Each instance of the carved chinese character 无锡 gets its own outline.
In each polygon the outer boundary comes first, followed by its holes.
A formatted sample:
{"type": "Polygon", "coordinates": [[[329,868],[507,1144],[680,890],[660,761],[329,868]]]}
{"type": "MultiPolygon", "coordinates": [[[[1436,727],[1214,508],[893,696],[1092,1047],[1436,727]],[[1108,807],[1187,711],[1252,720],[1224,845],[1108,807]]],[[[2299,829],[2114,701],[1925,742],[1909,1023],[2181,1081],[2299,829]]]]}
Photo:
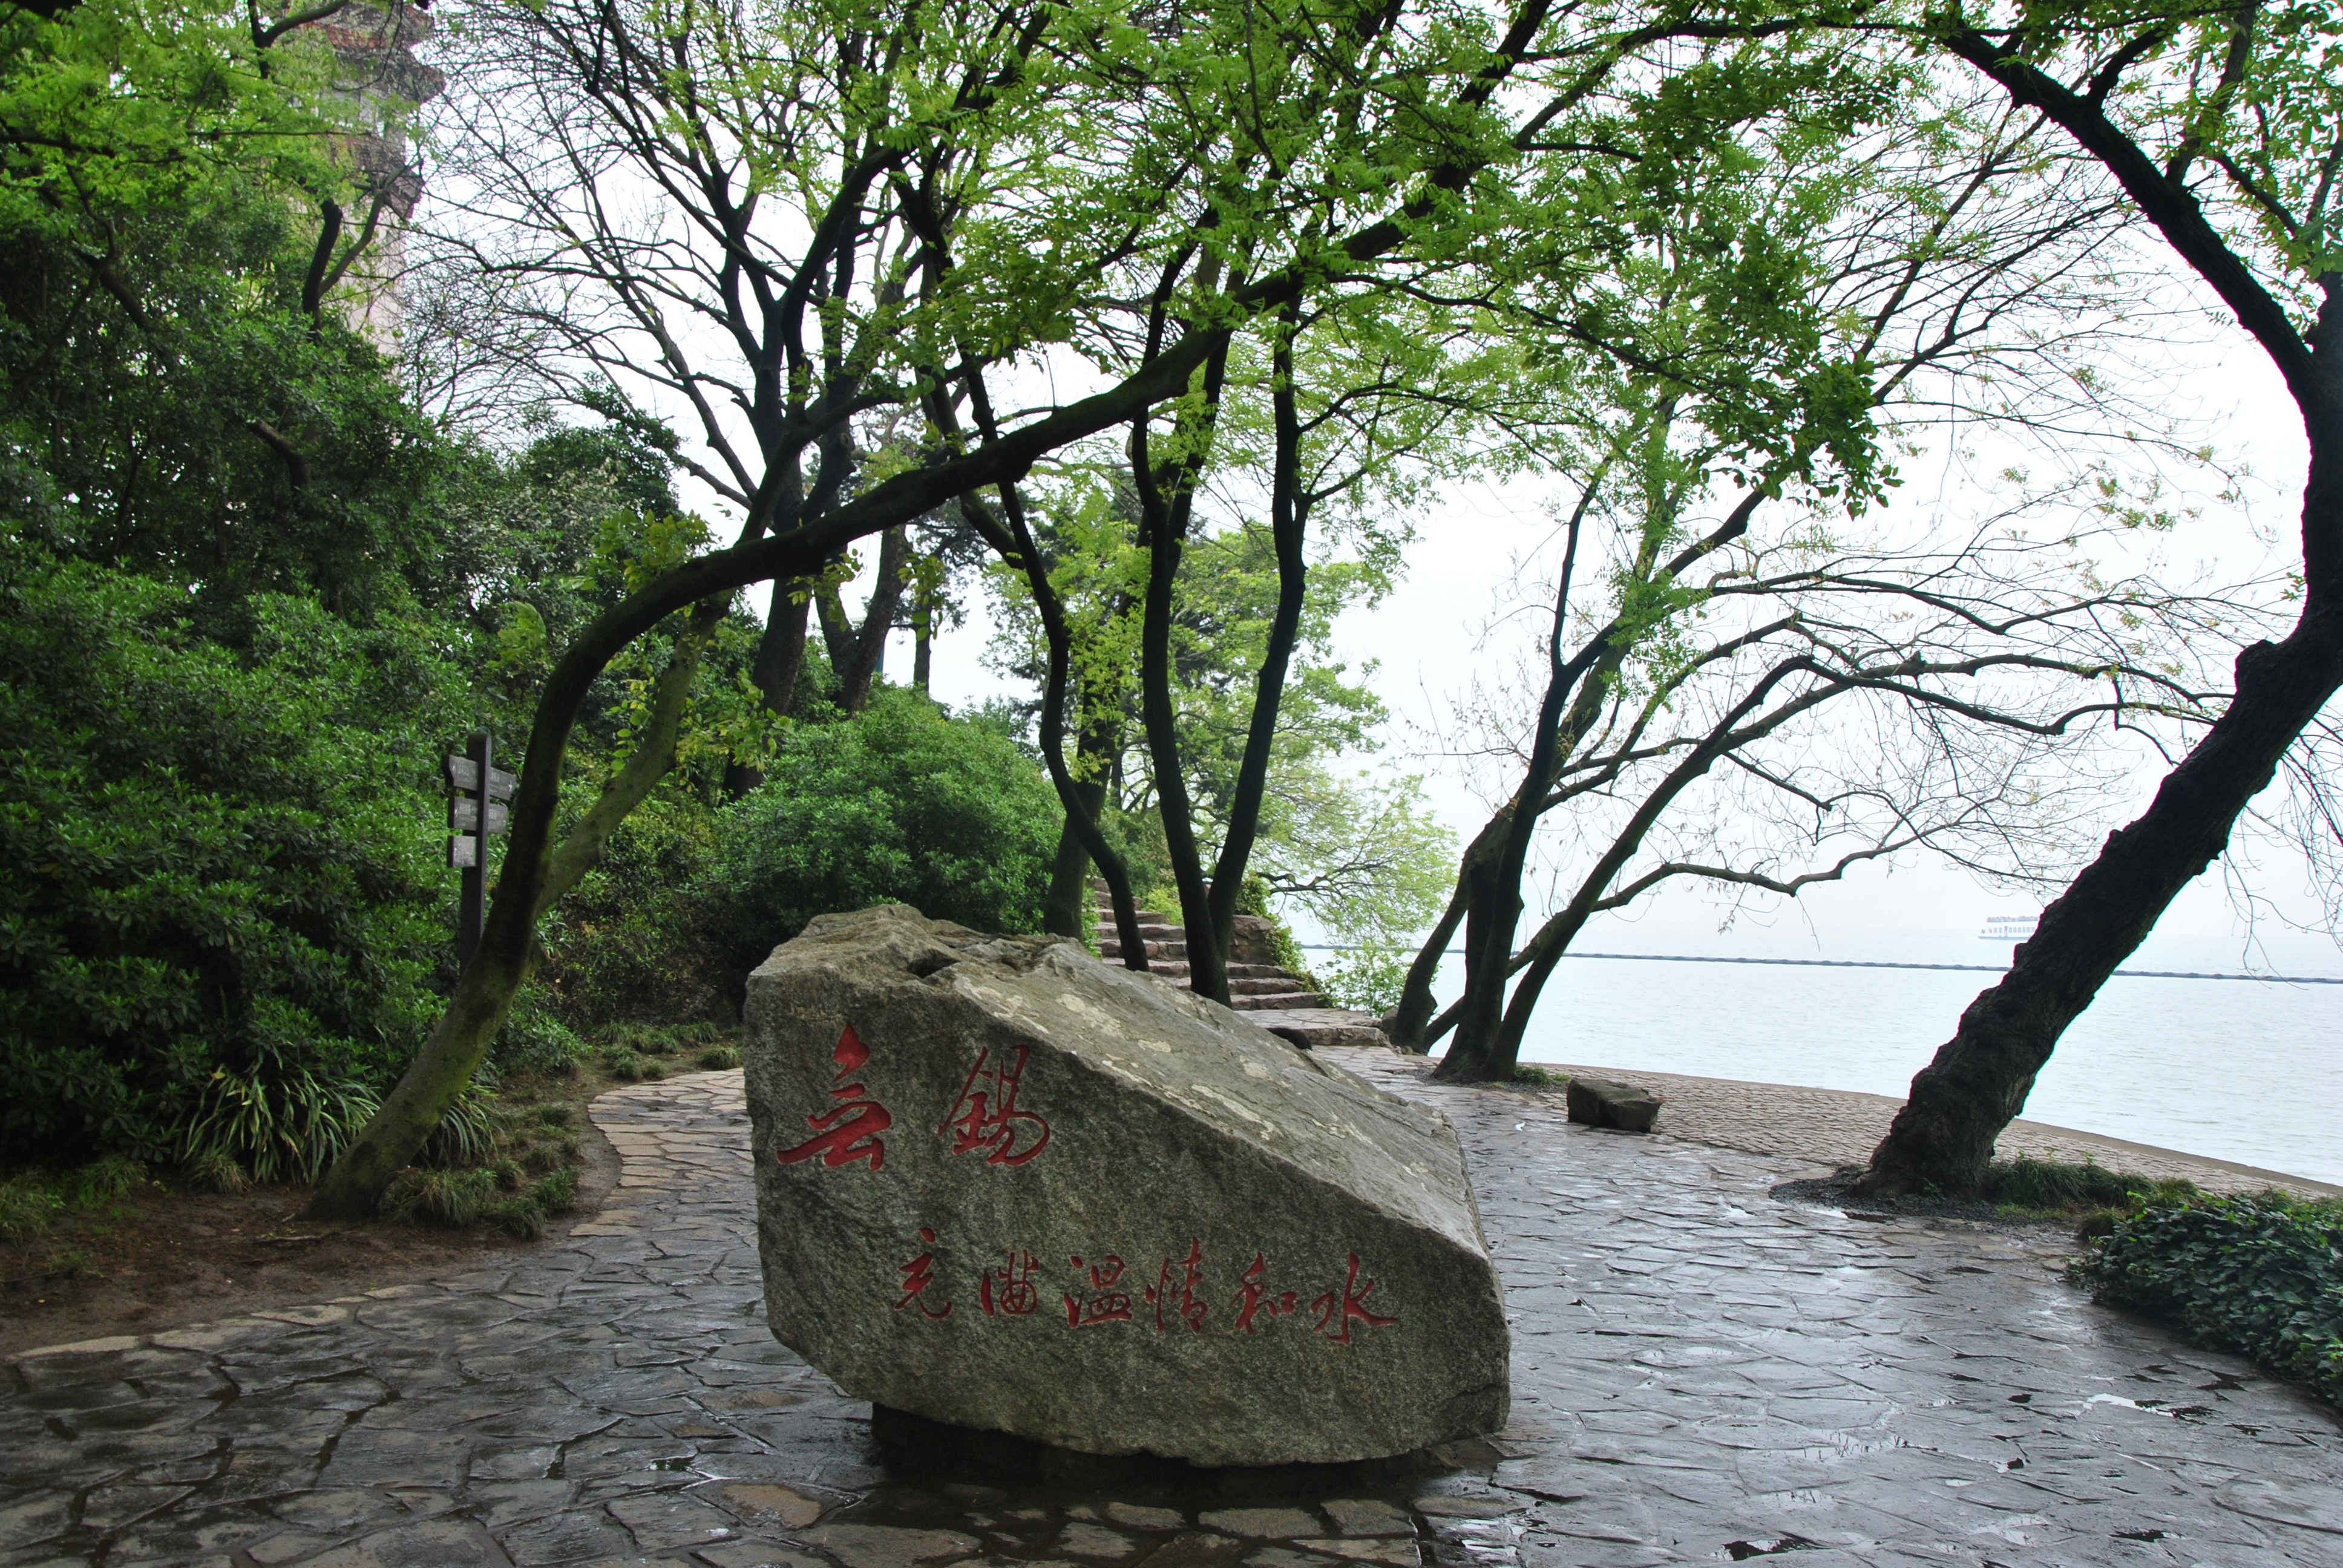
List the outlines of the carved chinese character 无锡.
{"type": "Polygon", "coordinates": [[[854,1396],[963,1427],[1008,1432],[1093,1453],[1151,1452],[1216,1466],[1385,1457],[1502,1426],[1507,1412],[1508,1342],[1501,1293],[1452,1131],[1443,1120],[1321,1062],[1227,1010],[1096,960],[1071,942],[983,937],[896,905],[817,919],[750,977],[746,1054],[768,1317],[777,1336],[854,1396]]]}

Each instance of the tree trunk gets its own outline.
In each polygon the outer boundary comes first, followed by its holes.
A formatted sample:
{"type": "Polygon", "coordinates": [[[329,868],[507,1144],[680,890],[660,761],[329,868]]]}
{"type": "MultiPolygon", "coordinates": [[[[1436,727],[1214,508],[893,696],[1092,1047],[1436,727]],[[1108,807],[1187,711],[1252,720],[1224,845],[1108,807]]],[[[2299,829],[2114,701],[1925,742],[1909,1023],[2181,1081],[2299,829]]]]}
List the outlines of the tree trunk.
{"type": "MultiPolygon", "coordinates": [[[[792,706],[803,668],[811,610],[809,584],[803,579],[784,579],[774,583],[771,606],[751,668],[751,680],[759,690],[763,709],[774,716],[787,715],[792,706]]],[[[734,761],[727,765],[723,789],[729,799],[738,799],[763,783],[763,770],[734,761]]]]}
{"type": "MultiPolygon", "coordinates": [[[[1083,934],[1083,910],[1090,899],[1089,874],[1092,863],[1072,813],[1069,812],[1061,832],[1044,908],[1042,928],[1049,934],[1080,940],[1083,934]]],[[[1103,779],[1076,784],[1081,809],[1095,819],[1104,804],[1106,790],[1103,779]]]]}
{"type": "Polygon", "coordinates": [[[384,1189],[430,1137],[448,1103],[471,1081],[535,961],[537,920],[598,862],[612,832],[672,767],[689,690],[701,658],[731,604],[729,591],[697,605],[655,688],[649,718],[629,759],[606,783],[598,799],[549,858],[523,918],[500,920],[492,909],[488,932],[466,966],[448,1006],[407,1072],[316,1191],[303,1216],[310,1220],[353,1221],[371,1215],[384,1189]]]}
{"type": "MultiPolygon", "coordinates": [[[[1981,1183],[1998,1134],[2019,1112],[2062,1033],[2148,932],[2174,897],[2225,850],[2236,820],[2343,681],[2343,273],[2329,271],[2313,280],[2324,297],[2308,339],[2211,224],[2187,178],[2190,155],[2158,163],[2106,115],[2105,99],[2116,78],[2091,93],[2077,93],[2019,57],[2014,45],[1964,28],[1945,37],[1945,46],[1998,82],[2016,102],[2046,113],[2117,179],[2137,209],[2222,300],[2236,323],[2270,356],[2303,417],[2310,453],[2302,512],[2303,607],[2293,631],[2279,644],[2258,643],[2239,652],[2229,708],[2164,780],[2145,814],[2110,836],[2099,855],[2048,908],[2002,982],[1981,992],[1963,1013],[1955,1035],[1920,1072],[1861,1183],[1868,1191],[1971,1192],[1981,1183]]],[[[2250,30],[2256,9],[2237,12],[2235,25],[2250,30]]]]}
{"type": "MultiPolygon", "coordinates": [[[[1093,824],[1100,819],[1108,793],[1106,769],[1117,739],[1106,727],[1084,726],[1076,749],[1083,781],[1073,784],[1078,804],[1068,810],[1053,867],[1051,884],[1045,901],[1043,930],[1051,934],[1080,939],[1083,933],[1085,906],[1090,902],[1089,873],[1093,864],[1076,812],[1093,824]]],[[[1116,867],[1123,875],[1127,899],[1127,869],[1116,867]]],[[[1110,877],[1110,896],[1114,890],[1110,877]]]]}
{"type": "Polygon", "coordinates": [[[821,617],[824,633],[839,683],[837,701],[842,710],[851,715],[866,708],[876,676],[881,671],[886,644],[902,593],[903,568],[908,554],[907,529],[899,527],[887,530],[881,540],[877,575],[862,625],[857,630],[847,618],[836,588],[821,597],[821,617]]]}
{"type": "Polygon", "coordinates": [[[1964,1011],[1955,1035],[1918,1074],[1861,1183],[1866,1191],[1972,1192],[1980,1185],[2000,1133],[2020,1111],[2063,1032],[2124,960],[2132,954],[2177,893],[2224,852],[2237,817],[2273,777],[2288,749],[2343,682],[2343,617],[2323,605],[2307,610],[2284,643],[2252,645],[2238,655],[2235,694],[2226,713],[2163,782],[2145,815],[2110,836],[2099,855],[2049,907],[2003,980],[1979,994],[1964,1011]]]}
{"type": "Polygon", "coordinates": [[[1225,970],[1243,878],[1257,835],[1282,699],[1306,596],[1307,565],[1304,548],[1311,498],[1302,492],[1299,467],[1301,435],[1294,384],[1292,333],[1295,312],[1287,310],[1272,356],[1273,437],[1272,527],[1279,575],[1279,593],[1257,680],[1246,740],[1222,847],[1213,871],[1209,897],[1222,992],[1216,999],[1227,1004],[1225,970]]]}
{"type": "Polygon", "coordinates": [[[1433,987],[1449,943],[1467,913],[1472,868],[1477,858],[1488,852],[1493,823],[1485,825],[1461,857],[1458,884],[1447,907],[1412,962],[1398,1006],[1380,1024],[1397,1048],[1419,1055],[1427,1053],[1433,1038],[1425,1032],[1435,1004],[1433,987]]]}

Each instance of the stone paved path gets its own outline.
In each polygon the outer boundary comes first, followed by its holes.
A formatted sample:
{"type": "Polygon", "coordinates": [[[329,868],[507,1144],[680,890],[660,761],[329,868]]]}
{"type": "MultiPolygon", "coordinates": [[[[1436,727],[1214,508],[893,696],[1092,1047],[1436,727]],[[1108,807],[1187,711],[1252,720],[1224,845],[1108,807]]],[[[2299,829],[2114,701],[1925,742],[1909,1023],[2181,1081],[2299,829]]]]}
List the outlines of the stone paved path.
{"type": "Polygon", "coordinates": [[[875,1462],[861,1407],[769,1340],[760,1320],[739,1073],[701,1074],[612,1092],[593,1114],[627,1159],[620,1186],[596,1219],[505,1269],[206,1327],[40,1352],[8,1362],[0,1392],[0,1564],[201,1564],[204,1568],[574,1563],[803,1568],[1523,1568],[1730,1561],[1782,1551],[1801,1568],[1853,1564],[2343,1565],[2343,1438],[2333,1414],[2228,1358],[2185,1350],[2161,1332],[2092,1309],[2056,1278],[2047,1252],[1978,1231],[1862,1221],[1770,1201],[1785,1161],[1567,1127],[1558,1104],[1423,1085],[1388,1051],[1338,1059],[1448,1111],[1466,1140],[1516,1322],[1514,1423],[1446,1477],[1330,1496],[1228,1497],[1229,1477],[1114,1490],[939,1484],[891,1478],[875,1462]]]}

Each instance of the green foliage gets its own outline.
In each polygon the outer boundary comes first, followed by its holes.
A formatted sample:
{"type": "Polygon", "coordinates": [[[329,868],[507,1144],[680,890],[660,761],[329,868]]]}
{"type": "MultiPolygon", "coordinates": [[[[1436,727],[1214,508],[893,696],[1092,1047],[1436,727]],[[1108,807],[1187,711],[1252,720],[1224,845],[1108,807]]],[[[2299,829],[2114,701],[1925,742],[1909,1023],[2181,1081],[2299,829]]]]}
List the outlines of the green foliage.
{"type": "Polygon", "coordinates": [[[2168,1318],[2202,1345],[2248,1355],[2278,1375],[2301,1382],[2331,1402],[2343,1404],[2343,1201],[2310,1202],[2274,1191],[2248,1196],[2152,1201],[2117,1225],[2101,1244],[2074,1266],[2077,1279],[2092,1287],[2095,1301],[2168,1318]]]}
{"type": "Polygon", "coordinates": [[[1512,1070],[1511,1078],[1513,1081],[1544,1087],[1561,1087],[1568,1083],[1568,1076],[1534,1064],[1517,1064],[1512,1070]]]}
{"type": "Polygon", "coordinates": [[[1318,970],[1330,1000],[1335,1005],[1383,1017],[1398,1007],[1413,953],[1402,949],[1358,947],[1341,951],[1318,970]]]}
{"type": "Polygon", "coordinates": [[[764,785],[722,812],[712,861],[698,895],[711,949],[735,977],[743,974],[817,914],[895,900],[981,930],[1019,931],[1037,930],[1062,815],[1053,792],[1034,759],[994,728],[957,719],[914,690],[882,688],[854,720],[796,729],[776,757],[764,785]]]}
{"type": "Polygon", "coordinates": [[[718,1070],[736,1069],[741,1065],[742,1054],[739,1047],[720,1046],[703,1050],[696,1060],[702,1070],[718,1070]]]}
{"type": "Polygon", "coordinates": [[[537,977],[548,1003],[570,1026],[596,1032],[629,1019],[703,1017],[722,1007],[692,890],[711,863],[718,830],[718,810],[697,790],[672,785],[652,794],[611,837],[602,860],[588,873],[542,929],[547,958],[537,977]]]}
{"type": "Polygon", "coordinates": [[[62,1199],[35,1176],[20,1174],[0,1183],[0,1241],[19,1245],[45,1233],[64,1206],[62,1199]]]}
{"type": "Polygon", "coordinates": [[[19,872],[0,884],[0,1054],[13,1088],[0,1111],[0,1137],[37,1157],[102,1149],[166,1161],[214,1146],[261,1173],[307,1174],[363,1117],[378,1088],[415,1046],[435,1008],[427,985],[447,931],[425,746],[394,726],[429,713],[445,680],[442,651],[410,628],[365,632],[329,619],[306,600],[264,597],[250,605],[250,648],[241,656],[196,635],[181,593],[115,569],[55,558],[15,538],[0,537],[0,854],[19,872]]]}
{"type": "Polygon", "coordinates": [[[444,1169],[416,1168],[403,1171],[386,1192],[383,1207],[386,1215],[399,1221],[461,1228],[474,1224],[498,1201],[505,1184],[498,1171],[484,1168],[444,1169]]]}
{"type": "Polygon", "coordinates": [[[2147,1179],[2127,1176],[2087,1161],[2079,1164],[2021,1155],[2013,1161],[1996,1161],[1989,1166],[1981,1190],[1984,1196],[1997,1202],[2029,1210],[2056,1211],[2121,1204],[2149,1184],[2147,1179]]]}

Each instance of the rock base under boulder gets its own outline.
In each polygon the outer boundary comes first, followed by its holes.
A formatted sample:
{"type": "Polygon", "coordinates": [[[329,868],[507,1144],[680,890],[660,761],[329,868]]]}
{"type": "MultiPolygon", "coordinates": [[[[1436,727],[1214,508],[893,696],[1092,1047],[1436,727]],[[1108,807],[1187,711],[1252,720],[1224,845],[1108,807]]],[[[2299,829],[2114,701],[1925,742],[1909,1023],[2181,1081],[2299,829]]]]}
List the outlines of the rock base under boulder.
{"type": "Polygon", "coordinates": [[[1581,1076],[1569,1079],[1565,1091],[1568,1118],[1573,1122],[1639,1133],[1651,1132],[1664,1102],[1662,1098],[1647,1089],[1617,1081],[1581,1076]]]}
{"type": "Polygon", "coordinates": [[[1351,1462],[1208,1467],[1148,1453],[1101,1455],[1067,1449],[1002,1432],[956,1426],[886,1405],[873,1405],[871,1432],[885,1465],[899,1475],[1009,1483],[1028,1483],[1087,1490],[1138,1487],[1207,1493],[1234,1499],[1339,1494],[1347,1491],[1373,1491],[1424,1476],[1450,1473],[1459,1467],[1453,1456],[1438,1448],[1351,1462]]]}

